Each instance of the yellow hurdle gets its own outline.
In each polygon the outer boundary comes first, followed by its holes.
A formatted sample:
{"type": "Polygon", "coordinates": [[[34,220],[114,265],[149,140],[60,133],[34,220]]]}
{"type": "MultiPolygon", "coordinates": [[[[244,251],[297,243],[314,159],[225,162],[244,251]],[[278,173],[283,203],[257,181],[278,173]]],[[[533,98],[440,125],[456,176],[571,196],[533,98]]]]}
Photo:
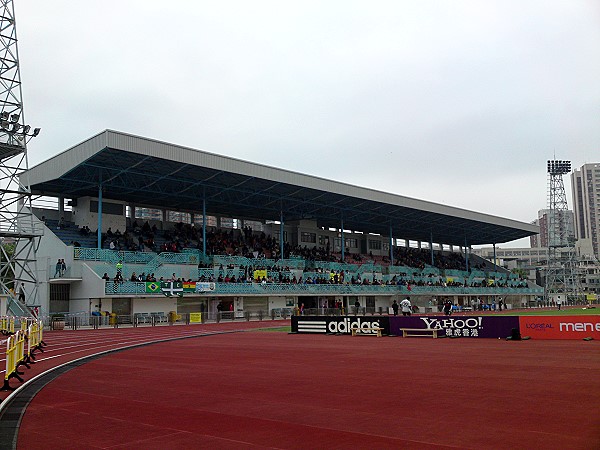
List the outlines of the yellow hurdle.
{"type": "Polygon", "coordinates": [[[17,358],[16,364],[17,366],[24,361],[25,357],[25,335],[26,335],[25,331],[21,330],[20,330],[14,335],[17,337],[16,348],[17,346],[16,355],[16,360],[17,358]]]}
{"type": "Polygon", "coordinates": [[[3,334],[14,334],[15,326],[15,317],[4,316],[0,318],[0,332],[3,334]]]}
{"type": "Polygon", "coordinates": [[[43,323],[39,320],[31,323],[28,329],[27,340],[28,344],[26,361],[29,363],[34,362],[31,360],[35,360],[35,356],[34,354],[36,350],[43,352],[42,345],[42,335],[43,323]]]}
{"type": "Polygon", "coordinates": [[[24,358],[24,349],[25,333],[21,331],[17,333],[10,336],[7,341],[6,354],[6,370],[4,380],[4,384],[0,390],[14,390],[9,383],[10,378],[15,378],[21,382],[25,381],[20,377],[21,373],[18,372],[17,368],[24,358]]]}
{"type": "Polygon", "coordinates": [[[41,348],[41,347],[46,345],[43,340],[43,331],[44,325],[42,320],[39,319],[37,320],[39,332],[39,338],[40,350],[41,348]]]}

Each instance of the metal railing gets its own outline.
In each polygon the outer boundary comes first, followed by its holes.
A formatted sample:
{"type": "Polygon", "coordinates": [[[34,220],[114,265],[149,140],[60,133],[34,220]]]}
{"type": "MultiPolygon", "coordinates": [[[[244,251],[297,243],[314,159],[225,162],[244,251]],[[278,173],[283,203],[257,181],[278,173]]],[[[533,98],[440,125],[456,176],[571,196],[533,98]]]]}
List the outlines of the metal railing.
{"type": "MultiPolygon", "coordinates": [[[[363,285],[341,284],[298,284],[276,283],[214,283],[215,289],[210,291],[210,295],[279,295],[283,294],[304,295],[393,295],[401,293],[405,294],[440,295],[543,295],[543,288],[489,287],[455,287],[433,286],[411,286],[410,291],[407,286],[391,285],[363,285]]],[[[121,283],[116,283],[108,280],[105,284],[105,294],[110,295],[129,294],[162,295],[161,291],[149,290],[146,282],[137,282],[125,281],[121,283]]]]}

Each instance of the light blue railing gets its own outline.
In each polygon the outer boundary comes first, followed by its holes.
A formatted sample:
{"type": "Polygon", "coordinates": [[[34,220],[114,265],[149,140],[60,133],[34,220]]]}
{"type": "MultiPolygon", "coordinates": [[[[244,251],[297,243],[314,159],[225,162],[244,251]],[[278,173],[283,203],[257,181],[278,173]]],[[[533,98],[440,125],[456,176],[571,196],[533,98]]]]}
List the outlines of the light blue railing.
{"type": "Polygon", "coordinates": [[[445,269],[444,272],[445,276],[454,278],[455,277],[468,278],[470,274],[466,271],[454,269],[445,269]]]}
{"type": "Polygon", "coordinates": [[[212,264],[217,266],[221,265],[225,266],[242,266],[246,267],[250,266],[255,267],[259,266],[270,267],[276,266],[284,268],[287,267],[291,269],[302,270],[305,268],[305,261],[300,258],[292,258],[279,260],[269,259],[262,259],[248,258],[241,256],[215,255],[212,258],[212,264]]]}
{"type": "Polygon", "coordinates": [[[326,261],[312,261],[306,266],[313,269],[321,269],[325,271],[330,271],[332,270],[338,272],[343,270],[345,272],[357,272],[359,265],[356,264],[342,263],[326,261]]]}
{"type": "Polygon", "coordinates": [[[105,249],[89,248],[84,248],[76,247],[74,250],[74,259],[78,260],[101,261],[115,264],[120,261],[124,264],[146,264],[151,268],[155,268],[163,264],[197,264],[203,261],[204,257],[202,253],[198,251],[189,251],[178,253],[163,252],[158,254],[150,252],[117,251],[105,249]]]}
{"type": "Polygon", "coordinates": [[[390,274],[394,274],[398,275],[406,272],[407,276],[411,276],[415,273],[420,274],[421,270],[420,269],[415,267],[401,266],[389,266],[386,271],[390,274]]]}
{"type": "MultiPolygon", "coordinates": [[[[240,283],[215,283],[215,290],[206,293],[210,295],[283,295],[287,294],[296,295],[392,295],[401,293],[405,294],[450,295],[543,295],[543,288],[466,288],[462,287],[454,288],[420,286],[412,287],[410,291],[404,286],[382,285],[350,285],[316,284],[240,283]]],[[[118,284],[107,282],[105,286],[106,295],[121,294],[163,295],[159,292],[155,293],[146,292],[146,283],[126,281],[118,284]]],[[[191,293],[186,295],[197,295],[191,293]]]]}

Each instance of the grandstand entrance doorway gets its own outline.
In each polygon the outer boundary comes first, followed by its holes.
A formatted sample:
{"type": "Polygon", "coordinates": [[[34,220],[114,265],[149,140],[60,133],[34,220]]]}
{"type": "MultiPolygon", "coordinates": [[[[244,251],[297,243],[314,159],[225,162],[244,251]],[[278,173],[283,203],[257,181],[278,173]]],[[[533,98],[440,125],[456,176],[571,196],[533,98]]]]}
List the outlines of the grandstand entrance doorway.
{"type": "Polygon", "coordinates": [[[181,314],[184,313],[195,313],[199,312],[203,313],[207,311],[207,299],[198,297],[185,297],[177,299],[177,313],[181,314]]]}
{"type": "Polygon", "coordinates": [[[302,296],[304,297],[299,297],[298,302],[299,305],[304,304],[304,308],[307,309],[315,309],[320,307],[319,301],[320,297],[308,296],[302,296]]]}
{"type": "Polygon", "coordinates": [[[132,313],[132,298],[112,298],[112,312],[120,316],[131,315],[132,313]]]}

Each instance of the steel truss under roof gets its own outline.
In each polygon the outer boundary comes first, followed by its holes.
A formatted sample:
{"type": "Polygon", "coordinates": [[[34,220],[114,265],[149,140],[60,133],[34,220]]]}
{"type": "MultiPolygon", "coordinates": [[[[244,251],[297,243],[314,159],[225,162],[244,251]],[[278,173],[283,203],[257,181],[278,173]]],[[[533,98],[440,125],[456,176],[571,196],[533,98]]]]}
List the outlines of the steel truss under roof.
{"type": "Polygon", "coordinates": [[[526,223],[424,201],[248,162],[128,134],[107,130],[30,169],[25,175],[34,194],[68,198],[97,197],[101,183],[103,199],[119,200],[140,206],[201,213],[205,199],[207,214],[251,220],[279,220],[282,214],[285,223],[302,219],[315,220],[319,227],[345,229],[389,236],[391,231],[393,238],[462,246],[507,242],[539,233],[539,227],[526,223]]]}

